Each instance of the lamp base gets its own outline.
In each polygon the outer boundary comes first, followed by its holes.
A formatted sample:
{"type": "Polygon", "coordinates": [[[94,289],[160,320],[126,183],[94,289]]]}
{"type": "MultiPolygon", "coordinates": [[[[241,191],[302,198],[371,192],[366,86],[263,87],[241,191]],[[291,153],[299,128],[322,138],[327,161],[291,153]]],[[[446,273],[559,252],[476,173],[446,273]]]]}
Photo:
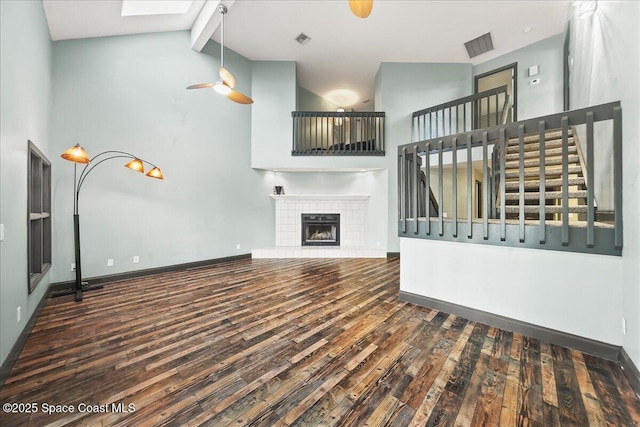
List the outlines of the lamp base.
{"type": "Polygon", "coordinates": [[[81,302],[83,297],[83,293],[86,292],[101,289],[103,289],[103,285],[93,285],[89,286],[87,282],[82,282],[82,289],[72,289],[55,293],[51,295],[51,298],[55,298],[70,295],[75,295],[75,302],[81,302]]]}

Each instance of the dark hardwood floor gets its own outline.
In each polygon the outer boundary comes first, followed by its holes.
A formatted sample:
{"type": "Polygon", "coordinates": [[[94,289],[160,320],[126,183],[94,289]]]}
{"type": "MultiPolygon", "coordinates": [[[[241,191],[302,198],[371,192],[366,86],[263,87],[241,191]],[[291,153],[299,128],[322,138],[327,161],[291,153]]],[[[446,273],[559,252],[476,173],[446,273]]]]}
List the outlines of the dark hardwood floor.
{"type": "Polygon", "coordinates": [[[0,414],[2,426],[26,425],[139,426],[144,425],[377,426],[444,425],[457,426],[605,426],[631,426],[640,421],[640,402],[616,363],[444,313],[398,301],[399,267],[398,259],[303,259],[295,260],[244,260],[108,284],[103,290],[87,293],[81,304],[68,297],[48,301],[0,395],[3,409],[35,409],[35,413],[0,414]]]}

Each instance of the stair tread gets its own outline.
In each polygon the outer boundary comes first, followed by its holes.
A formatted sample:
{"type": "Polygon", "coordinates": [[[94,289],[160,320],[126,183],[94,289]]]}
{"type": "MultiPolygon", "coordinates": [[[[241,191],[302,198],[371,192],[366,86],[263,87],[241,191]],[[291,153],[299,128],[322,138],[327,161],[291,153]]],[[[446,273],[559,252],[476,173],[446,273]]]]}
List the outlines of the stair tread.
{"type": "MultiPolygon", "coordinates": [[[[562,165],[562,158],[550,158],[545,160],[545,166],[562,165]]],[[[524,167],[535,167],[540,165],[539,158],[524,160],[524,167]]],[[[519,160],[517,161],[513,161],[505,162],[505,170],[514,169],[519,169],[519,160]]],[[[579,164],[579,158],[576,154],[568,156],[568,164],[579,164]]]]}
{"type": "MultiPolygon", "coordinates": [[[[564,212],[562,206],[558,205],[551,205],[553,206],[545,205],[545,213],[549,214],[560,213],[564,212]]],[[[569,213],[587,213],[587,205],[577,205],[575,206],[569,206],[568,209],[569,213]]],[[[529,205],[524,207],[525,213],[529,213],[538,214],[540,210],[538,205],[529,205]]],[[[505,213],[519,213],[520,207],[517,205],[506,205],[505,208],[505,213]]],[[[503,207],[499,206],[495,208],[500,212],[503,207]]]]}
{"type": "MultiPolygon", "coordinates": [[[[545,149],[545,156],[548,158],[562,155],[562,147],[559,148],[545,149]]],[[[508,154],[504,157],[508,161],[519,160],[520,155],[518,149],[514,150],[508,150],[508,154]]],[[[524,151],[524,159],[539,158],[540,155],[538,150],[532,150],[530,151],[524,151]]],[[[568,146],[568,153],[571,155],[575,155],[577,152],[577,148],[574,146],[568,146]]]]}
{"type": "MultiPolygon", "coordinates": [[[[545,187],[558,187],[562,185],[562,178],[558,179],[549,179],[545,180],[545,187]]],[[[585,184],[585,180],[582,176],[578,178],[569,178],[569,186],[583,185],[585,184]]],[[[540,180],[526,180],[525,183],[525,189],[538,188],[540,184],[540,180]]],[[[505,187],[507,190],[512,189],[519,189],[519,181],[511,181],[509,182],[505,182],[505,187]]]]}
{"type": "MultiPolygon", "coordinates": [[[[568,191],[568,198],[572,199],[585,198],[587,197],[587,190],[580,190],[578,191],[568,191]]],[[[545,199],[562,199],[562,191],[551,191],[549,192],[545,192],[545,199]]],[[[537,200],[541,197],[539,192],[528,192],[524,195],[526,200],[537,200]]],[[[514,193],[505,193],[505,200],[519,200],[519,191],[514,193]]]]}
{"type": "MultiPolygon", "coordinates": [[[[549,141],[553,140],[562,139],[562,129],[553,129],[545,131],[545,141],[549,141]]],[[[524,134],[524,143],[535,142],[539,142],[539,135],[537,132],[535,133],[524,134]]],[[[518,137],[508,138],[507,142],[510,144],[515,143],[516,145],[519,141],[518,137]]],[[[573,134],[571,128],[568,131],[568,135],[570,138],[573,134]]]]}
{"type": "MultiPolygon", "coordinates": [[[[562,168],[551,168],[549,169],[545,169],[545,176],[549,177],[552,176],[562,176],[562,168]]],[[[539,170],[530,170],[528,171],[524,170],[525,178],[533,177],[540,178],[539,170]]],[[[519,170],[514,170],[505,172],[505,176],[507,179],[512,178],[519,178],[519,170]]],[[[582,170],[580,166],[569,165],[569,174],[581,174],[582,170]]]]}
{"type": "MultiPolygon", "coordinates": [[[[562,139],[553,139],[544,141],[544,145],[545,149],[549,149],[562,148],[562,139]]],[[[523,147],[525,152],[530,151],[539,151],[540,147],[539,141],[533,141],[525,142],[523,147]]],[[[519,148],[519,142],[517,139],[510,142],[508,142],[506,148],[508,153],[518,152],[519,148]]],[[[575,146],[575,141],[573,137],[569,137],[568,140],[568,147],[575,146]]]]}

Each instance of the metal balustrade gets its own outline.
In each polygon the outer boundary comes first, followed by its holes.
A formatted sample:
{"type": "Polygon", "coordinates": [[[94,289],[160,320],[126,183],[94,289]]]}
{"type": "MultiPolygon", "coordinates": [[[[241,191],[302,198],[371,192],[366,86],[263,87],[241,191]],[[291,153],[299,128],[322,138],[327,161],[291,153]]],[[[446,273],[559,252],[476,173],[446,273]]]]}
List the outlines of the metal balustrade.
{"type": "Polygon", "coordinates": [[[623,247],[622,218],[622,118],[620,102],[614,102],[527,120],[414,142],[398,147],[399,237],[417,238],[612,255],[620,255],[623,247]],[[597,160],[610,163],[612,174],[610,185],[613,193],[613,217],[611,222],[598,222],[594,193],[596,181],[607,178],[594,176],[594,146],[611,142],[610,149],[600,151],[609,153],[610,158],[597,160]],[[579,177],[580,166],[571,166],[570,141],[576,137],[575,127],[586,130],[583,148],[585,173],[579,177]],[[459,187],[466,190],[466,213],[458,211],[459,187]],[[481,190],[474,193],[474,167],[481,168],[481,190]],[[569,200],[575,196],[586,200],[584,206],[570,205],[569,200]],[[594,124],[608,122],[609,126],[599,126],[599,140],[595,141],[594,124]],[[432,198],[437,194],[437,203],[430,205],[430,216],[424,202],[432,198]],[[473,215],[474,197],[482,202],[477,213],[473,215]],[[451,215],[445,215],[443,204],[449,198],[451,215]],[[458,184],[458,177],[466,172],[466,183],[458,184]],[[530,180],[537,164],[539,168],[537,179],[530,180]],[[446,182],[442,175],[450,170],[451,180],[446,182]],[[583,184],[587,190],[575,190],[577,183],[583,184]],[[550,197],[559,200],[559,204],[548,204],[550,197]],[[547,140],[550,132],[555,132],[557,139],[547,140]],[[432,170],[437,170],[437,179],[431,176],[432,170]],[[507,188],[518,192],[507,195],[507,188]],[[444,156],[451,159],[445,164],[444,156]]]}
{"type": "Polygon", "coordinates": [[[292,113],[293,123],[293,142],[292,155],[297,156],[339,155],[370,156],[381,156],[385,155],[384,126],[385,112],[308,112],[296,111],[292,113]]]}
{"type": "Polygon", "coordinates": [[[511,103],[506,85],[476,94],[438,105],[414,112],[412,116],[412,141],[420,141],[469,131],[474,129],[493,126],[506,123],[510,117],[511,103]]]}

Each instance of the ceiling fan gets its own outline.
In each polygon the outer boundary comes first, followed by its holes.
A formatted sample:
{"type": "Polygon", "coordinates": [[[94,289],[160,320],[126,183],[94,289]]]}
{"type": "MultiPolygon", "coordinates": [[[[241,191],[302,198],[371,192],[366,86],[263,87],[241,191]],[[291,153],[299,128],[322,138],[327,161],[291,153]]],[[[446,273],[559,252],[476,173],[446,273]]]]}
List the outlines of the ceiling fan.
{"type": "Polygon", "coordinates": [[[373,4],[373,0],[349,0],[349,5],[351,10],[357,17],[362,18],[367,18],[370,14],[372,10],[373,4]]]}
{"type": "Polygon", "coordinates": [[[236,84],[236,79],[224,66],[224,16],[228,11],[227,7],[219,4],[218,9],[221,15],[221,65],[219,69],[219,80],[214,83],[204,83],[188,86],[187,89],[199,89],[212,87],[217,92],[226,96],[231,100],[237,103],[244,104],[252,104],[253,100],[249,97],[233,89],[236,84]]]}

